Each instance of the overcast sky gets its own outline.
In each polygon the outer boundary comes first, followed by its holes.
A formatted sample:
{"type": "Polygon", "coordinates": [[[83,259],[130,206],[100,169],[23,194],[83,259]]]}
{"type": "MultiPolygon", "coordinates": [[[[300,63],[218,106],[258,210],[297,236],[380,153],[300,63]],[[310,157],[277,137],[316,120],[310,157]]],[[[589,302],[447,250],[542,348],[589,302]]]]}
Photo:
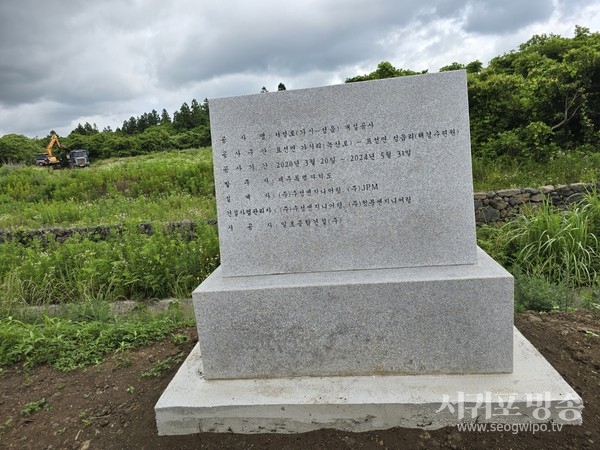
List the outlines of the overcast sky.
{"type": "Polygon", "coordinates": [[[373,71],[379,62],[385,60],[400,68],[436,72],[441,67],[455,61],[466,64],[478,58],[486,66],[491,58],[514,50],[534,34],[553,33],[572,38],[576,24],[600,32],[600,2],[596,0],[300,0],[292,1],[254,0],[0,0],[0,135],[11,133],[44,138],[52,129],[64,137],[80,123],[96,123],[99,129],[109,126],[114,130],[130,117],[165,108],[171,115],[186,101],[258,93],[263,86],[273,92],[282,81],[289,90],[343,83],[346,78],[373,71]]]}

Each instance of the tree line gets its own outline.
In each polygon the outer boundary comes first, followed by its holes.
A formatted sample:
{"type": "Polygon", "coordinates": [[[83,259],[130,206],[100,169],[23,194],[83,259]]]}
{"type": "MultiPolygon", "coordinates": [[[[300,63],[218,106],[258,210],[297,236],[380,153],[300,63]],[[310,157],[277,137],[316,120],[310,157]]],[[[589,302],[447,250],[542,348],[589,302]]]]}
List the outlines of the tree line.
{"type": "MultiPolygon", "coordinates": [[[[154,152],[206,147],[211,145],[208,100],[200,103],[194,98],[190,104],[184,101],[179,110],[174,112],[172,118],[164,108],[160,114],[155,110],[136,117],[131,117],[114,131],[108,127],[100,131],[96,124],[80,124],[65,137],[60,137],[61,145],[67,149],[86,149],[92,160],[140,155],[154,152]]],[[[32,139],[16,134],[9,134],[0,138],[0,164],[10,163],[33,163],[36,154],[43,152],[54,131],[51,131],[45,138],[32,139]]],[[[53,151],[60,158],[67,150],[55,147],[53,151]]]]}
{"type": "MultiPolygon", "coordinates": [[[[440,68],[440,72],[465,69],[467,73],[472,149],[474,157],[487,159],[516,158],[537,161],[546,161],[565,153],[596,153],[600,139],[600,33],[576,25],[574,37],[569,38],[551,34],[535,35],[516,50],[493,58],[487,68],[478,60],[464,64],[455,62],[440,68]]],[[[92,159],[136,155],[158,151],[210,146],[209,104],[206,98],[202,104],[194,100],[189,105],[185,103],[171,116],[164,108],[160,114],[155,110],[124,121],[122,126],[113,131],[109,127],[99,131],[95,124],[80,124],[61,142],[69,148],[83,148],[88,150],[92,159]]],[[[32,139],[13,134],[0,137],[0,163],[13,162],[31,162],[35,154],[43,150],[50,138],[32,139]]],[[[372,73],[345,79],[347,83],[428,73],[426,69],[419,71],[394,67],[390,62],[382,61],[372,73]]],[[[286,90],[281,82],[277,91],[286,90]]]]}
{"type": "MultiPolygon", "coordinates": [[[[537,161],[546,161],[564,153],[584,153],[596,152],[600,143],[600,34],[576,25],[574,38],[567,38],[552,34],[535,35],[516,50],[492,59],[486,69],[479,60],[464,64],[456,62],[440,68],[440,72],[465,69],[467,73],[472,152],[475,157],[488,158],[520,158],[537,161]]],[[[370,74],[349,78],[345,82],[353,82],[426,73],[396,68],[384,61],[370,74]]]]}

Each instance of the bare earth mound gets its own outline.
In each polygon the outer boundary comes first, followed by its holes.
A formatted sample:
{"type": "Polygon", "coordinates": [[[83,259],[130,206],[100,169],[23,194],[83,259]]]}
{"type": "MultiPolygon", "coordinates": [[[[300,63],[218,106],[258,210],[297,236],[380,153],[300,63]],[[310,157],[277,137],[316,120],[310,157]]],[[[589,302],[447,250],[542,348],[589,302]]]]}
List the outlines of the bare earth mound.
{"type": "Polygon", "coordinates": [[[327,430],[295,435],[258,435],[202,434],[187,436],[156,436],[154,405],[180,365],[181,358],[187,355],[194,344],[195,328],[186,329],[191,341],[180,346],[167,341],[134,351],[122,353],[97,366],[65,373],[43,366],[26,372],[21,367],[11,367],[0,374],[0,448],[53,449],[237,449],[257,448],[262,449],[344,449],[448,448],[457,449],[561,449],[600,448],[600,319],[587,312],[546,314],[528,313],[515,316],[516,326],[548,360],[584,400],[583,426],[564,426],[561,431],[533,432],[459,432],[453,428],[430,431],[414,429],[397,429],[357,434],[327,430]]]}

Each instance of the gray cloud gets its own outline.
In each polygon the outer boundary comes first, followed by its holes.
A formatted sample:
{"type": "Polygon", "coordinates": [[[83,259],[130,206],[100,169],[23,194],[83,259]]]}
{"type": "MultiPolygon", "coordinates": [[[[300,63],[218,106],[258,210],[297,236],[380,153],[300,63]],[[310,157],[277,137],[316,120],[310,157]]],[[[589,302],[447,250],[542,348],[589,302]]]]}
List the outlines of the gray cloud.
{"type": "Polygon", "coordinates": [[[340,82],[353,75],[373,71],[379,61],[387,60],[399,67],[434,70],[453,61],[487,60],[500,53],[511,50],[529,38],[533,32],[572,32],[575,23],[596,30],[600,29],[600,9],[593,0],[531,0],[506,0],[502,3],[488,0],[308,0],[301,2],[283,2],[272,0],[224,0],[220,1],[176,0],[98,0],[91,2],[72,0],[22,0],[0,2],[0,135],[12,132],[44,136],[52,128],[66,135],[79,122],[96,121],[100,128],[120,126],[129,116],[165,107],[171,113],[185,101],[258,92],[262,85],[274,90],[280,80],[289,88],[301,88],[340,82]]]}
{"type": "MultiPolygon", "coordinates": [[[[595,9],[597,12],[600,5],[596,2],[585,0],[556,0],[556,11],[564,20],[569,21],[575,20],[575,24],[583,26],[591,26],[588,22],[588,17],[586,13],[588,9],[595,9]],[[578,24],[577,20],[582,21],[578,24]]],[[[598,28],[592,26],[593,31],[598,31],[598,28]]]]}
{"type": "MultiPolygon", "coordinates": [[[[409,22],[420,7],[421,2],[389,2],[366,0],[356,0],[352,2],[337,1],[300,3],[277,14],[278,2],[261,3],[261,9],[243,10],[241,14],[227,15],[218,10],[209,29],[198,29],[190,34],[182,46],[168,54],[158,71],[160,80],[168,84],[210,79],[215,76],[256,71],[265,73],[277,70],[292,72],[320,69],[334,69],[351,60],[359,60],[369,57],[373,51],[374,43],[392,27],[409,22]]],[[[243,9],[247,2],[239,2],[239,6],[243,9]]]]}
{"type": "Polygon", "coordinates": [[[512,32],[530,24],[547,20],[552,14],[554,8],[552,0],[504,0],[500,2],[495,0],[472,0],[467,3],[467,18],[465,26],[465,30],[484,34],[495,33],[503,34],[512,32]]]}

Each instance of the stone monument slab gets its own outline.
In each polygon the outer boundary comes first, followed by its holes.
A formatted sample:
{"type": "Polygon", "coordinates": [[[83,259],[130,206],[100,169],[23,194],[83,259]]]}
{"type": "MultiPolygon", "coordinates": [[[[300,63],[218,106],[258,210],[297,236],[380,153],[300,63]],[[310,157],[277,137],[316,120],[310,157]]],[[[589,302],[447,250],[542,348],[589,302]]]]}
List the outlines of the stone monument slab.
{"type": "Polygon", "coordinates": [[[222,275],[232,276],[443,265],[472,264],[476,262],[475,225],[472,195],[469,122],[465,71],[452,72],[211,100],[210,105],[222,275]]]}
{"type": "Polygon", "coordinates": [[[499,408],[510,394],[525,414],[486,418],[489,422],[540,422],[531,415],[531,395],[547,389],[550,395],[547,420],[561,420],[560,403],[571,401],[580,424],[581,400],[513,328],[513,277],[476,246],[466,80],[464,70],[294,91],[210,100],[210,107],[221,258],[221,266],[193,292],[199,344],[155,407],[161,435],[204,431],[231,432],[299,432],[326,427],[357,431],[398,426],[437,427],[459,423],[465,418],[451,416],[441,407],[460,399],[461,390],[485,396],[475,406],[473,421],[482,421],[481,412],[499,408]]]}

